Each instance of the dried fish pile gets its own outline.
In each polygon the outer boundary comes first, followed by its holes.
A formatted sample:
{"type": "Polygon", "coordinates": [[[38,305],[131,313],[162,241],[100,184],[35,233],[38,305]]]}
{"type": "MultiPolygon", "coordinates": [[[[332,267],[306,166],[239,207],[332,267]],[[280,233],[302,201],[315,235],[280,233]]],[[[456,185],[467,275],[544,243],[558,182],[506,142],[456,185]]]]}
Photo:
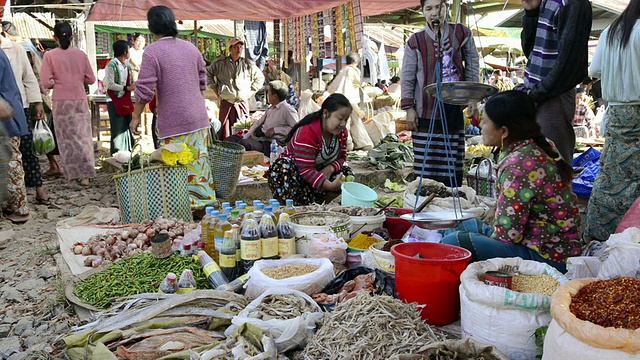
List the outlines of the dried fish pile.
{"type": "Polygon", "coordinates": [[[432,330],[420,317],[415,304],[406,304],[389,296],[371,296],[365,292],[361,292],[357,297],[339,304],[315,335],[304,351],[304,358],[317,360],[324,359],[386,359],[394,355],[405,354],[410,354],[423,346],[446,339],[444,333],[432,330]]]}
{"type": "Polygon", "coordinates": [[[257,359],[273,359],[276,355],[275,345],[272,339],[266,336],[263,336],[262,340],[264,351],[258,348],[244,337],[238,334],[230,337],[225,341],[219,344],[213,348],[204,352],[200,356],[200,360],[213,360],[211,359],[221,360],[248,359],[246,358],[257,359]]]}
{"type": "Polygon", "coordinates": [[[438,349],[435,354],[433,354],[426,356],[424,356],[420,359],[427,360],[489,360],[492,358],[485,358],[484,356],[472,357],[465,356],[455,351],[446,350],[442,349],[438,349]]]}
{"type": "Polygon", "coordinates": [[[320,266],[311,265],[307,264],[301,265],[286,265],[277,267],[261,269],[263,274],[273,279],[280,280],[293,277],[305,275],[313,272],[319,269],[320,266]]]}
{"type": "Polygon", "coordinates": [[[307,312],[315,312],[319,310],[302,297],[293,295],[267,295],[262,301],[255,310],[249,313],[249,317],[259,319],[266,321],[273,319],[286,320],[295,318],[307,312]]]}

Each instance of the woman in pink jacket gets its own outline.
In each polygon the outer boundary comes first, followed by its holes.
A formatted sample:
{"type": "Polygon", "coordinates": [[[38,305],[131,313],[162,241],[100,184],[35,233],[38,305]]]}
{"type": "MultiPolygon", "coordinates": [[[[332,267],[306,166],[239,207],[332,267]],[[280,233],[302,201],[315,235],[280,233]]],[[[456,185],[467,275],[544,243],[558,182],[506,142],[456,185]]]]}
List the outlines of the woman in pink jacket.
{"type": "Polygon", "coordinates": [[[53,89],[52,101],[53,105],[53,119],[56,136],[65,177],[70,180],[78,180],[83,187],[90,187],[90,179],[95,177],[95,162],[90,115],[87,98],[84,87],[85,84],[93,84],[96,80],[87,57],[81,50],[69,47],[72,39],[72,29],[68,22],[56,23],[54,30],[54,37],[59,47],[50,51],[45,54],[41,70],[40,81],[44,89],[53,89]]]}

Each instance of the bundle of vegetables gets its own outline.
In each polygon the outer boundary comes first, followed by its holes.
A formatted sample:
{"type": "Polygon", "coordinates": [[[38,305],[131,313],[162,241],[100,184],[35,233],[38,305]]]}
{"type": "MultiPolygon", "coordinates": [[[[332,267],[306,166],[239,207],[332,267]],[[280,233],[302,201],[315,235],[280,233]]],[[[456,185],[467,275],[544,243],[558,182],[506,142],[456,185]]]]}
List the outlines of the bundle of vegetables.
{"type": "Polygon", "coordinates": [[[144,293],[152,293],[157,292],[160,285],[167,273],[172,272],[176,274],[181,274],[183,270],[188,269],[194,270],[193,274],[199,289],[209,289],[210,286],[203,272],[199,270],[200,265],[190,257],[174,255],[164,259],[155,259],[151,253],[146,253],[133,256],[113,264],[104,270],[90,276],[76,285],[74,294],[85,303],[95,307],[104,309],[109,307],[112,303],[112,299],[144,293]]]}
{"type": "Polygon", "coordinates": [[[74,244],[73,250],[74,254],[88,256],[84,262],[85,266],[94,267],[98,267],[104,265],[108,265],[120,259],[139,254],[151,252],[150,243],[151,238],[160,233],[164,233],[168,234],[171,240],[180,239],[186,234],[196,228],[197,224],[190,223],[174,219],[158,219],[154,221],[149,220],[124,230],[109,232],[105,234],[94,235],[85,243],[79,242],[74,244]]]}
{"type": "Polygon", "coordinates": [[[378,169],[383,170],[387,168],[400,169],[404,167],[406,162],[410,162],[413,161],[413,152],[412,147],[400,141],[398,135],[394,134],[389,134],[383,138],[378,146],[368,152],[368,154],[370,163],[378,168],[378,169]]]}

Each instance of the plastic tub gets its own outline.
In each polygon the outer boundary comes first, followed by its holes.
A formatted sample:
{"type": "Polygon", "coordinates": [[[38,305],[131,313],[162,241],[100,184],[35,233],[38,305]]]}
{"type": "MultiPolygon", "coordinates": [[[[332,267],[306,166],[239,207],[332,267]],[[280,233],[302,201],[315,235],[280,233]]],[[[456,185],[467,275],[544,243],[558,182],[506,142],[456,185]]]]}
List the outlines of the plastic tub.
{"type": "Polygon", "coordinates": [[[369,249],[375,262],[375,266],[389,274],[395,274],[395,259],[391,253],[386,251],[381,250],[385,244],[385,242],[373,244],[369,249]]]}
{"type": "Polygon", "coordinates": [[[309,255],[309,245],[311,238],[314,234],[325,234],[332,230],[338,237],[342,237],[345,241],[348,240],[351,228],[351,220],[348,215],[339,213],[326,211],[327,212],[309,212],[294,214],[290,218],[296,239],[296,250],[297,254],[309,255]]]}
{"type": "Polygon", "coordinates": [[[378,194],[372,189],[365,185],[359,183],[353,182],[347,182],[342,184],[341,191],[342,189],[342,195],[341,206],[359,206],[372,207],[374,203],[378,198],[378,194]]]}
{"type": "MultiPolygon", "coordinates": [[[[412,224],[411,222],[406,220],[399,217],[386,217],[383,227],[387,229],[392,239],[402,239],[403,235],[408,231],[412,224]]],[[[395,208],[391,208],[388,210],[393,210],[396,214],[401,215],[411,213],[414,211],[411,209],[395,208]]]]}
{"type": "Polygon", "coordinates": [[[445,325],[457,321],[460,308],[460,301],[458,289],[460,282],[460,276],[467,266],[471,259],[471,253],[462,247],[433,243],[403,243],[392,247],[391,252],[395,259],[396,290],[400,299],[408,303],[417,303],[425,306],[421,311],[421,316],[429,325],[445,325]],[[416,258],[419,253],[422,258],[416,258]]]}
{"type": "MultiPolygon", "coordinates": [[[[349,236],[350,239],[364,232],[368,231],[372,231],[377,228],[383,227],[386,217],[384,212],[377,215],[363,216],[350,216],[351,220],[352,228],[351,230],[352,232],[349,236]]],[[[331,208],[330,211],[345,213],[340,210],[346,209],[350,209],[350,207],[345,207],[341,206],[339,207],[331,208]]],[[[370,208],[371,212],[373,213],[377,212],[377,209],[370,208]]]]}

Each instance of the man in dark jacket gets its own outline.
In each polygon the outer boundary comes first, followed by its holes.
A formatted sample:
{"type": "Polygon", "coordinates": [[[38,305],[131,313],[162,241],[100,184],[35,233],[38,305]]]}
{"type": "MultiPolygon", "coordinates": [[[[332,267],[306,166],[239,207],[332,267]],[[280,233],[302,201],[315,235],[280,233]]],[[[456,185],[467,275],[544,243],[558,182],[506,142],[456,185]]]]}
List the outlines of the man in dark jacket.
{"type": "Polygon", "coordinates": [[[592,20],[592,9],[588,0],[522,0],[525,12],[521,37],[523,51],[528,58],[528,62],[525,71],[524,90],[537,102],[537,120],[541,127],[544,135],[553,141],[566,161],[571,162],[575,143],[575,134],[573,130],[573,120],[575,108],[575,86],[588,76],[588,42],[592,20]]]}

